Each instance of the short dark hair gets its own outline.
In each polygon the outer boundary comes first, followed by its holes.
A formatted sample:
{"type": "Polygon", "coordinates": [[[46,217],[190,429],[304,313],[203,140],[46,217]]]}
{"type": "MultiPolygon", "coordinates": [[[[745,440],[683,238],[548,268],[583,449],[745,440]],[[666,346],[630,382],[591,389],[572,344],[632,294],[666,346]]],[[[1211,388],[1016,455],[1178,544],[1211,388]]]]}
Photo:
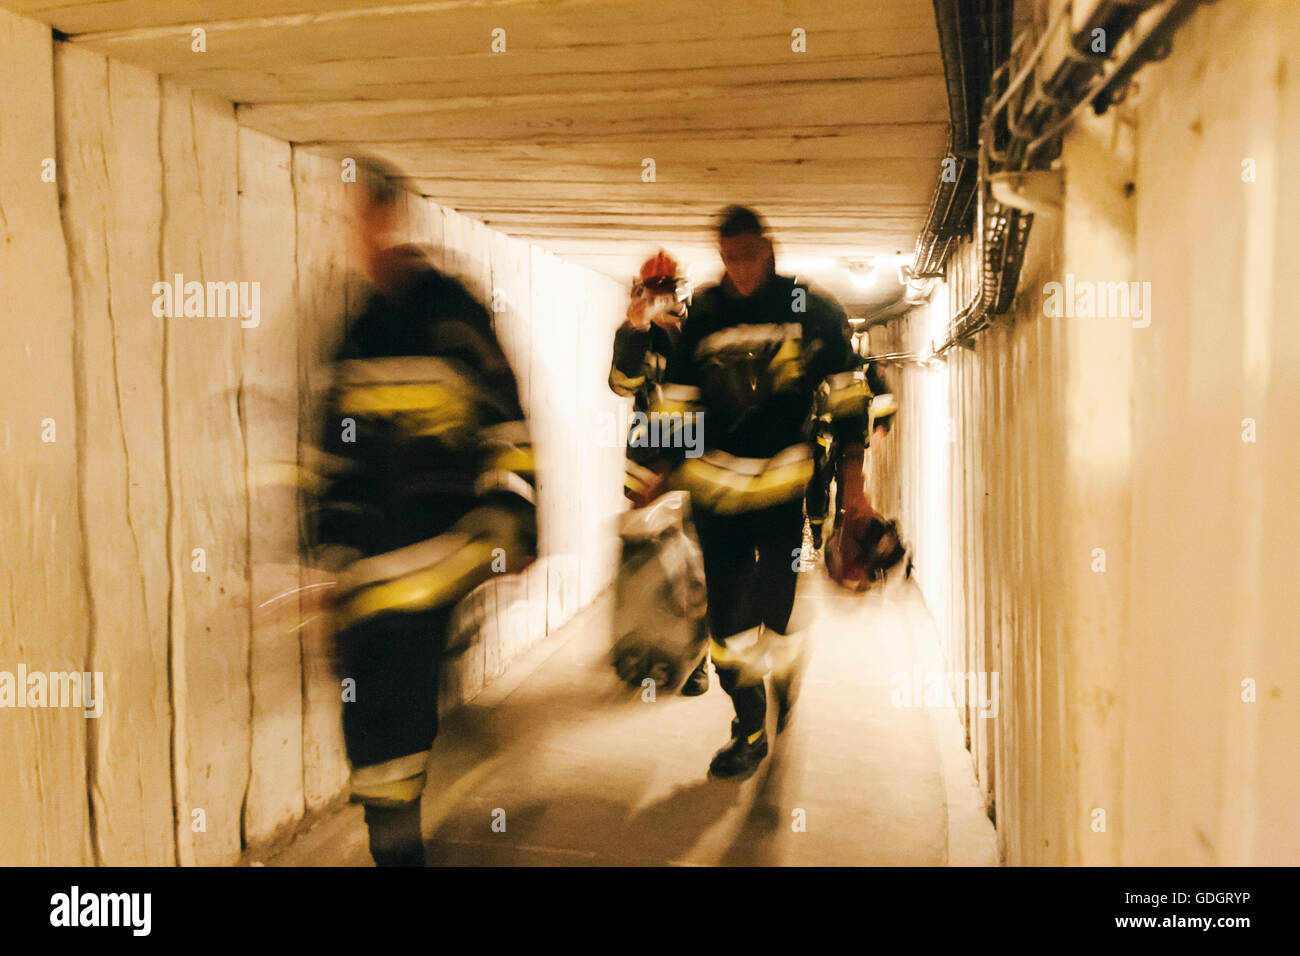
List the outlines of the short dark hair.
{"type": "Polygon", "coordinates": [[[357,182],[364,190],[364,198],[367,208],[380,209],[396,206],[401,187],[397,183],[402,177],[401,172],[389,162],[374,156],[364,155],[356,158],[357,182]]]}
{"type": "Polygon", "coordinates": [[[765,235],[766,231],[765,225],[757,213],[750,208],[738,205],[729,205],[718,214],[716,228],[720,238],[728,238],[746,234],[765,235]]]}

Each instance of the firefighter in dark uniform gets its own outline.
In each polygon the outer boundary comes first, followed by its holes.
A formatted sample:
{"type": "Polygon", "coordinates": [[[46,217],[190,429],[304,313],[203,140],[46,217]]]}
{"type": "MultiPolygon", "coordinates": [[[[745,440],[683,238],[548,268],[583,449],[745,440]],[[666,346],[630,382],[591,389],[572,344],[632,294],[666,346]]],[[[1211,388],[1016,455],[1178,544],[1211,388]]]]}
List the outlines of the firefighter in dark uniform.
{"type": "Polygon", "coordinates": [[[657,409],[664,413],[703,414],[703,456],[681,460],[669,475],[667,486],[688,489],[704,556],[714,665],[735,709],[730,741],[714,756],[708,772],[715,778],[742,778],[752,773],[767,754],[765,677],[770,671],[778,709],[777,732],[784,730],[794,702],[803,654],[799,627],[792,619],[803,533],[805,492],[813,473],[811,434],[815,390],[828,381],[827,406],[841,453],[861,455],[868,422],[866,383],[847,337],[845,313],[834,301],[775,271],[773,247],[757,214],[735,205],[722,211],[717,228],[725,273],[721,283],[697,294],[668,368],[657,409]]]}
{"type": "MultiPolygon", "coordinates": [[[[835,512],[838,518],[844,507],[845,474],[835,474],[842,470],[846,462],[841,448],[837,446],[833,410],[830,406],[831,384],[830,380],[822,383],[816,394],[814,412],[814,473],[807,492],[805,506],[814,550],[823,546],[823,527],[830,508],[830,489],[833,479],[836,485],[835,512]]],[[[888,433],[896,405],[875,363],[860,360],[870,398],[870,433],[874,440],[881,440],[888,433]]]]}
{"type": "MultiPolygon", "coordinates": [[[[644,263],[632,289],[632,296],[624,322],[616,330],[608,385],[617,395],[633,398],[633,411],[648,415],[658,394],[668,359],[676,347],[687,308],[679,295],[681,280],[677,275],[677,264],[665,252],[661,251],[644,263]]],[[[628,453],[624,492],[635,505],[643,503],[643,494],[660,476],[642,463],[654,461],[654,455],[644,454],[640,445],[633,445],[634,435],[630,429],[628,437],[628,453]]]]}
{"type": "MultiPolygon", "coordinates": [[[[674,260],[662,250],[643,264],[632,290],[632,297],[625,320],[616,331],[608,384],[617,395],[633,398],[633,411],[649,416],[658,398],[669,356],[675,351],[687,312],[685,283],[674,260]]],[[[660,452],[647,441],[638,441],[637,430],[640,426],[634,423],[629,431],[625,464],[625,494],[636,507],[648,503],[647,493],[661,487],[662,473],[655,469],[660,452]]],[[[686,679],[680,691],[683,696],[699,696],[709,688],[708,653],[686,679]]]]}
{"type": "Polygon", "coordinates": [[[438,721],[438,673],[452,610],[458,601],[494,573],[518,573],[535,557],[537,533],[532,449],[513,374],[494,333],[489,313],[458,281],[437,271],[417,247],[390,244],[399,223],[399,194],[387,166],[368,159],[358,164],[360,240],[373,291],[359,316],[349,326],[334,358],[332,385],[323,421],[323,450],[332,466],[314,503],[312,552],[316,563],[339,572],[331,608],[339,676],[354,682],[343,704],[343,730],[351,772],[351,800],[364,804],[371,852],[377,865],[423,865],[419,804],[438,721]]]}

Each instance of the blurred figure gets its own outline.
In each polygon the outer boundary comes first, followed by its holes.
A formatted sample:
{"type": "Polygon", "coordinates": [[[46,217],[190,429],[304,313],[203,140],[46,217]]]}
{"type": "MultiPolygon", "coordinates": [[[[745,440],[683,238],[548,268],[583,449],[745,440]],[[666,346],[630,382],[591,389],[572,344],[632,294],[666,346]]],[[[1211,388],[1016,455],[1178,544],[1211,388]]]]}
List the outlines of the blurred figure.
{"type": "MultiPolygon", "coordinates": [[[[722,211],[717,226],[724,277],[698,295],[669,364],[658,409],[703,416],[703,456],[681,460],[669,483],[689,490],[704,557],[713,662],[735,709],[730,741],[714,756],[708,772],[715,778],[742,778],[752,774],[767,753],[765,676],[770,670],[778,706],[777,731],[784,731],[796,697],[803,643],[791,624],[803,536],[805,492],[814,470],[810,442],[815,389],[829,378],[827,405],[841,454],[861,457],[867,422],[867,392],[847,337],[845,313],[834,301],[775,271],[773,246],[756,212],[734,205],[722,211]]],[[[861,486],[846,486],[846,509],[861,509],[861,486]]]]}
{"type": "Polygon", "coordinates": [[[424,865],[419,804],[438,721],[438,679],[451,611],[461,598],[494,573],[519,573],[535,556],[537,535],[532,451],[513,373],[492,329],[489,312],[456,280],[437,271],[417,246],[393,244],[402,225],[395,171],[376,160],[358,161],[356,214],[363,267],[374,288],[359,316],[350,323],[334,359],[332,385],[324,416],[322,448],[334,466],[312,509],[313,560],[340,573],[331,603],[339,676],[344,679],[343,729],[351,773],[351,800],[364,803],[372,855],[377,865],[424,865]]]}
{"type": "MultiPolygon", "coordinates": [[[[608,384],[617,395],[633,398],[633,411],[643,416],[650,413],[662,382],[668,357],[676,347],[682,322],[687,313],[682,279],[678,275],[677,263],[663,250],[645,261],[634,284],[625,320],[616,331],[608,384]]],[[[628,461],[624,492],[636,507],[647,503],[646,493],[662,476],[644,466],[656,457],[633,444],[638,424],[635,416],[628,435],[628,461]]]]}
{"type": "MultiPolygon", "coordinates": [[[[837,444],[833,410],[830,405],[831,388],[828,380],[822,383],[816,392],[814,427],[814,474],[808,488],[805,507],[814,549],[822,549],[824,524],[830,509],[830,490],[833,482],[836,488],[835,503],[835,525],[841,524],[845,501],[844,490],[852,479],[842,471],[852,464],[837,444]]],[[[888,433],[896,405],[875,363],[859,359],[870,396],[871,440],[882,441],[888,433]]]]}
{"type": "MultiPolygon", "coordinates": [[[[649,415],[659,394],[669,356],[676,347],[687,312],[685,279],[680,276],[677,263],[665,251],[661,250],[643,264],[632,289],[632,296],[624,322],[616,331],[608,386],[618,395],[633,398],[634,419],[629,430],[624,491],[635,507],[644,507],[662,487],[662,474],[654,468],[660,452],[648,438],[649,426],[638,419],[649,415]]],[[[684,682],[679,692],[684,696],[700,696],[709,688],[708,651],[684,682]]]]}

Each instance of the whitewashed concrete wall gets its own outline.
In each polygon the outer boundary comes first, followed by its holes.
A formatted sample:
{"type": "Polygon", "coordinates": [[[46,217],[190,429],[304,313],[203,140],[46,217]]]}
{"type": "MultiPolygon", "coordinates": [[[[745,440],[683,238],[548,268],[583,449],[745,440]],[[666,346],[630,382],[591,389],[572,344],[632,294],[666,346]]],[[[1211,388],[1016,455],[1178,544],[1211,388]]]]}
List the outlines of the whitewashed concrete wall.
{"type": "MultiPolygon", "coordinates": [[[[876,498],[899,513],[916,550],[918,579],[937,622],[951,670],[1000,672],[1001,714],[993,721],[966,709],[969,746],[1009,864],[1294,864],[1300,861],[1300,710],[1294,573],[1300,562],[1296,436],[1300,434],[1300,329],[1292,315],[1300,293],[1300,201],[1286,171],[1300,161],[1299,20],[1290,4],[1260,1],[1202,7],[1178,36],[1169,60],[1145,69],[1127,106],[1097,121],[1084,118],[1066,140],[1064,216],[1036,221],[1013,315],[979,336],[973,351],[954,349],[943,369],[903,368],[896,448],[872,464],[876,498]],[[1149,282],[1151,313],[1110,318],[1045,315],[1046,282],[1149,282]]],[[[922,350],[940,334],[959,292],[956,265],[947,286],[887,333],[899,346],[922,350]]]]}
{"type": "MultiPolygon", "coordinates": [[[[286,836],[304,816],[338,801],[346,783],[337,683],[330,674],[322,622],[274,600],[311,578],[297,560],[298,517],[283,479],[315,431],[315,403],[344,312],[357,306],[363,291],[348,240],[349,199],[338,162],[239,127],[233,104],[176,87],[145,71],[54,42],[46,26],[0,11],[0,74],[8,94],[0,108],[0,320],[5,363],[0,548],[0,671],[102,671],[107,684],[103,716],[92,720],[71,709],[0,709],[5,772],[0,775],[0,862],[7,864],[226,864],[286,836]],[[260,323],[245,329],[237,318],[155,318],[153,283],[180,273],[188,280],[260,282],[260,323]],[[56,160],[54,181],[41,181],[45,159],[56,160]]],[[[473,596],[485,621],[476,644],[446,675],[445,707],[470,699],[520,652],[568,620],[610,582],[617,549],[608,521],[621,507],[621,447],[594,445],[599,415],[619,409],[605,385],[613,333],[625,305],[625,288],[413,195],[407,196],[412,238],[432,245],[436,259],[495,307],[494,321],[519,378],[541,456],[543,559],[518,578],[496,580],[473,596]]]]}
{"type": "MultiPolygon", "coordinates": [[[[0,12],[0,89],[5,90],[0,128],[0,306],[4,318],[0,346],[5,372],[0,378],[0,485],[4,512],[0,534],[0,669],[14,673],[22,663],[34,670],[84,670],[92,656],[91,590],[81,496],[89,474],[78,446],[82,409],[75,357],[78,347],[69,259],[60,221],[57,185],[41,181],[42,167],[56,155],[52,52],[48,27],[0,12]]],[[[103,738],[79,710],[0,710],[0,801],[8,821],[0,836],[0,857],[7,863],[82,865],[93,857],[86,753],[103,738]]],[[[169,814],[159,840],[170,841],[169,814]]]]}

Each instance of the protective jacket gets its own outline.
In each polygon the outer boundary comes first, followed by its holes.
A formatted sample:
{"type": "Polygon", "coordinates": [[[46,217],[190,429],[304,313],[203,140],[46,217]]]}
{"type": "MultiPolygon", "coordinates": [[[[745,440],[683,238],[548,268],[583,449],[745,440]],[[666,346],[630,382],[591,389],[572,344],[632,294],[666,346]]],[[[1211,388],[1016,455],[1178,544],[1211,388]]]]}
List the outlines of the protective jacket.
{"type": "Polygon", "coordinates": [[[691,492],[694,505],[720,514],[747,512],[800,498],[814,472],[811,441],[817,389],[824,385],[823,407],[837,436],[861,440],[867,430],[870,390],[848,338],[845,313],[834,301],[785,276],[773,275],[750,297],[735,296],[717,284],[698,294],[668,365],[665,383],[655,409],[661,415],[701,415],[696,428],[702,427],[704,455],[682,458],[672,483],[691,492]]]}
{"type": "Polygon", "coordinates": [[[489,314],[458,281],[436,270],[415,246],[388,250],[401,264],[397,291],[373,294],[337,349],[321,444],[331,466],[313,508],[314,547],[347,556],[339,584],[336,626],[341,630],[384,615],[424,612],[452,605],[494,572],[517,573],[537,552],[533,452],[513,373],[493,331],[489,314]]]}
{"type": "Polygon", "coordinates": [[[644,328],[637,328],[626,320],[616,331],[608,385],[619,396],[633,398],[635,411],[647,412],[651,409],[664,375],[668,358],[675,348],[680,335],[677,330],[662,327],[655,322],[644,328]]]}
{"type": "Polygon", "coordinates": [[[624,494],[633,500],[657,480],[658,475],[652,466],[660,455],[649,439],[650,430],[645,420],[658,401],[669,358],[681,337],[679,329],[651,322],[647,328],[637,328],[626,320],[616,331],[611,368],[608,381],[610,387],[617,395],[633,398],[634,416],[628,431],[624,494]]]}

